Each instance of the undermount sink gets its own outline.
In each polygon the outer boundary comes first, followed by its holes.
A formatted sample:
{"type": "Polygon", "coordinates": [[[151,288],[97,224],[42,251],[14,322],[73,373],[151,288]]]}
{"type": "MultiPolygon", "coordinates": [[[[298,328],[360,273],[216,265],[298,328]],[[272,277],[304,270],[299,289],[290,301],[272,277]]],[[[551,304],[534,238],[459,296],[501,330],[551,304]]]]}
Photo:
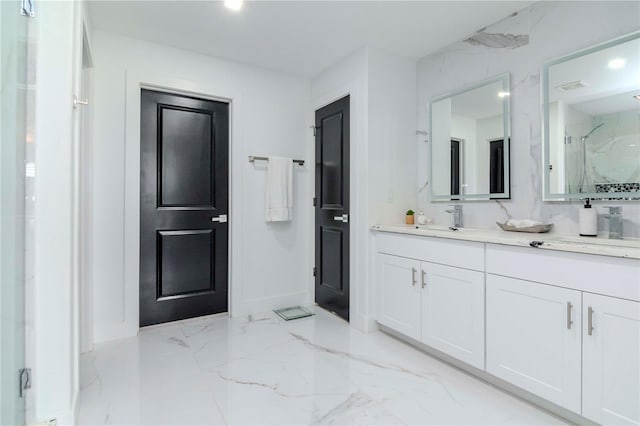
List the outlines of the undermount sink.
{"type": "Polygon", "coordinates": [[[441,225],[434,225],[428,224],[430,225],[415,225],[416,228],[419,229],[434,231],[438,231],[455,232],[462,230],[464,228],[459,228],[449,227],[441,225]]]}
{"type": "Polygon", "coordinates": [[[391,229],[396,229],[403,232],[410,231],[424,231],[429,232],[433,231],[450,233],[459,232],[465,233],[471,230],[468,228],[457,228],[441,225],[431,225],[433,224],[425,225],[415,225],[417,224],[409,225],[388,225],[384,228],[391,229]]]}
{"type": "Polygon", "coordinates": [[[551,243],[578,244],[583,245],[590,245],[590,244],[606,246],[619,247],[640,248],[640,240],[636,239],[610,239],[606,237],[585,237],[559,236],[559,237],[550,239],[546,242],[551,243]]]}

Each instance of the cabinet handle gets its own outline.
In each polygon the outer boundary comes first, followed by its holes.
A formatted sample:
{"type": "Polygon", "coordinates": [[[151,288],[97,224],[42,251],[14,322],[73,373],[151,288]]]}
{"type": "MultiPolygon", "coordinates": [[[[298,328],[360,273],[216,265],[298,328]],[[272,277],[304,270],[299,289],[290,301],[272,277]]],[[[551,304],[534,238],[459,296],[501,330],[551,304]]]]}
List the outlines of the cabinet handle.
{"type": "Polygon", "coordinates": [[[412,284],[414,287],[417,283],[416,275],[417,271],[416,268],[412,268],[412,284]]]}
{"type": "Polygon", "coordinates": [[[593,335],[593,329],[594,331],[593,322],[593,315],[594,311],[592,307],[588,307],[588,331],[588,335],[591,336],[593,335]]]}
{"type": "Polygon", "coordinates": [[[571,326],[573,322],[571,316],[571,312],[573,305],[572,306],[571,302],[567,302],[566,306],[567,308],[567,316],[566,321],[567,329],[571,330],[571,326]]]}
{"type": "Polygon", "coordinates": [[[422,288],[425,288],[427,284],[426,279],[426,271],[422,270],[422,288]]]}

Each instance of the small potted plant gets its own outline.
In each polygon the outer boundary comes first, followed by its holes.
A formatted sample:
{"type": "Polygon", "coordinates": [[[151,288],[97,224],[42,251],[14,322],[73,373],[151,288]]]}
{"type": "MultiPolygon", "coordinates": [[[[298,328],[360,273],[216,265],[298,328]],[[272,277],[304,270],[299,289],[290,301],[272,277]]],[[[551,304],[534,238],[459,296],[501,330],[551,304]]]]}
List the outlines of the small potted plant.
{"type": "Polygon", "coordinates": [[[412,225],[413,223],[414,225],[414,218],[415,212],[412,210],[408,210],[406,213],[406,224],[412,225]]]}

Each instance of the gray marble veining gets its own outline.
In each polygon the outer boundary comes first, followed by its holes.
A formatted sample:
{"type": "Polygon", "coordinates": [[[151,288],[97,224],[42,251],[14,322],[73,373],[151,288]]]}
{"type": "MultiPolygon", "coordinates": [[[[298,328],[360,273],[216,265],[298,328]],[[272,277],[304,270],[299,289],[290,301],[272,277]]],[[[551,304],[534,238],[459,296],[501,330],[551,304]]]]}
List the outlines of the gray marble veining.
{"type": "Polygon", "coordinates": [[[320,309],[316,309],[316,316],[287,322],[272,317],[259,320],[235,319],[219,315],[143,329],[138,337],[101,345],[93,352],[82,355],[78,424],[160,424],[164,425],[223,424],[299,425],[304,424],[487,424],[564,424],[559,419],[439,361],[381,332],[364,334],[350,327],[347,323],[320,309]]]}
{"type": "MultiPolygon", "coordinates": [[[[418,128],[429,128],[429,100],[443,94],[506,72],[511,75],[511,199],[502,201],[502,206],[492,201],[476,201],[465,204],[465,226],[497,229],[495,222],[504,217],[504,206],[514,218],[535,220],[554,223],[554,231],[564,234],[578,235],[578,211],[583,202],[546,202],[542,201],[541,154],[542,128],[540,74],[543,62],[639,30],[640,2],[595,1],[591,2],[579,1],[574,2],[538,2],[512,16],[486,28],[470,39],[488,40],[486,34],[498,35],[498,46],[491,48],[483,43],[460,41],[420,60],[418,64],[418,128]],[[528,35],[528,43],[510,49],[505,35],[528,35]]],[[[429,174],[429,148],[418,136],[418,157],[417,161],[418,173],[416,186],[417,204],[437,224],[447,224],[449,219],[445,212],[447,203],[428,203],[428,191],[417,191],[423,185],[429,174]]],[[[623,236],[640,238],[640,201],[618,201],[623,207],[623,236]]],[[[593,202],[599,213],[605,213],[604,205],[611,205],[611,201],[593,202]]],[[[600,228],[603,233],[607,232],[605,220],[600,220],[600,228]]]]}

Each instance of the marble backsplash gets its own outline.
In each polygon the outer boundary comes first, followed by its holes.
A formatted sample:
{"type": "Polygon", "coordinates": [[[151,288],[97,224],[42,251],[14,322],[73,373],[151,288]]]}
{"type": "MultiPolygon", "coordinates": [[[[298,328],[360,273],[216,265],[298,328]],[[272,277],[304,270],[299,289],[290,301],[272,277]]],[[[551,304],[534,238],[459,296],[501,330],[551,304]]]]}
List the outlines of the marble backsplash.
{"type": "MultiPolygon", "coordinates": [[[[542,200],[542,137],[540,73],[544,62],[640,29],[640,2],[589,1],[579,2],[538,2],[501,21],[481,30],[470,37],[418,61],[418,131],[429,129],[429,100],[475,82],[509,72],[511,80],[511,200],[464,202],[464,224],[469,227],[496,228],[495,222],[507,220],[506,209],[513,218],[528,218],[554,224],[554,233],[578,234],[578,213],[582,203],[578,201],[568,202],[546,202],[542,200]]],[[[436,224],[448,224],[452,219],[446,211],[448,203],[428,203],[428,191],[425,187],[429,174],[429,148],[424,135],[417,136],[418,152],[418,208],[423,208],[436,224]]],[[[605,213],[605,206],[613,204],[623,206],[624,237],[640,237],[640,201],[595,201],[594,205],[600,213],[605,213]]],[[[607,233],[607,221],[601,217],[599,225],[601,232],[607,233]]]]}

